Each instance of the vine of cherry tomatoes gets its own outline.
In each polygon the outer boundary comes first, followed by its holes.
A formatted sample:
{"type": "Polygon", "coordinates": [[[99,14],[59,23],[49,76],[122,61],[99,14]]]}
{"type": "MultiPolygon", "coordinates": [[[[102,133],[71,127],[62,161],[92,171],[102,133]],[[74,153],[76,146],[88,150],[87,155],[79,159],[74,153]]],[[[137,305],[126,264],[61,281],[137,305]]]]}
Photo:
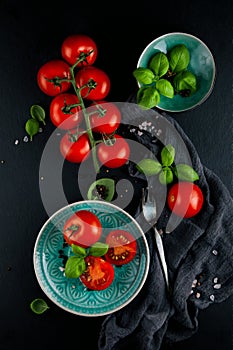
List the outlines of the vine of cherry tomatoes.
{"type": "Polygon", "coordinates": [[[67,161],[75,163],[80,163],[86,160],[92,154],[94,165],[97,173],[101,164],[111,168],[116,168],[122,166],[128,161],[130,153],[130,149],[126,140],[122,137],[116,134],[118,128],[121,122],[121,112],[115,103],[110,103],[105,100],[110,92],[111,84],[109,76],[105,71],[94,65],[98,54],[98,49],[96,43],[91,37],[81,34],[71,35],[64,39],[61,46],[61,58],[48,61],[39,68],[37,75],[37,82],[40,89],[46,94],[52,97],[49,110],[51,122],[58,128],[65,131],[60,143],[60,150],[61,154],[67,161]]]}

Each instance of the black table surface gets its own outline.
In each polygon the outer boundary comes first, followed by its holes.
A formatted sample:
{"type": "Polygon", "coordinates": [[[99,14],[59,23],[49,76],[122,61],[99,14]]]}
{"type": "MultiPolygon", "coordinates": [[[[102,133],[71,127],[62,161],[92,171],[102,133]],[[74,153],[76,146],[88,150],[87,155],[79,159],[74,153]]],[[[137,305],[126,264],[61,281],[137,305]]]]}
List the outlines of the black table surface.
{"type": "MultiPolygon", "coordinates": [[[[0,175],[1,179],[0,192],[1,203],[0,218],[1,222],[0,253],[0,350],[9,350],[19,348],[47,349],[82,348],[80,344],[88,344],[87,349],[97,349],[98,332],[105,316],[94,318],[78,316],[65,311],[52,303],[42,291],[37,281],[33,267],[33,249],[37,235],[47,216],[40,196],[38,174],[41,156],[47,140],[54,129],[49,117],[42,133],[36,136],[32,142],[23,142],[25,134],[24,125],[29,116],[29,109],[32,104],[40,104],[48,109],[50,99],[40,91],[36,82],[36,72],[43,63],[60,55],[60,46],[64,38],[70,34],[83,33],[94,38],[99,47],[98,66],[109,74],[111,81],[111,90],[107,100],[124,102],[137,88],[132,72],[135,68],[140,54],[147,44],[156,37],[171,32],[184,32],[197,36],[207,44],[214,56],[217,70],[216,82],[211,96],[200,106],[187,112],[174,113],[173,117],[178,121],[195,146],[203,164],[216,173],[232,194],[232,120],[233,106],[232,102],[233,64],[232,39],[233,35],[232,22],[232,1],[226,0],[222,3],[209,1],[171,1],[165,2],[146,1],[138,5],[133,2],[128,10],[124,3],[116,2],[107,5],[77,1],[44,2],[6,1],[1,0],[0,5],[0,158],[0,175]],[[31,300],[42,297],[48,302],[50,309],[41,315],[34,314],[29,308],[31,300]]],[[[233,347],[232,328],[232,297],[220,304],[214,304],[199,314],[199,331],[187,341],[172,345],[172,349],[196,349],[215,350],[220,349],[229,350],[233,347]]],[[[69,202],[79,200],[78,194],[69,187],[69,202]]],[[[75,167],[71,167],[66,179],[73,179],[76,175],[75,167]]]]}

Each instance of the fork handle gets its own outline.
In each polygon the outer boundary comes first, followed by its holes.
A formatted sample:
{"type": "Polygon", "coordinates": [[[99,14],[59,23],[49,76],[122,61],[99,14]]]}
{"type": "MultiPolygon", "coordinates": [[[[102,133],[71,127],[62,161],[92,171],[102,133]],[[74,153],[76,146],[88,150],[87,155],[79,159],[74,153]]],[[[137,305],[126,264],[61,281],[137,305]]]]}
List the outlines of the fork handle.
{"type": "Polygon", "coordinates": [[[168,290],[169,288],[168,270],[165,258],[165,255],[163,245],[162,239],[159,233],[155,227],[154,227],[156,243],[157,245],[159,256],[162,266],[166,283],[167,285],[168,290]]]}

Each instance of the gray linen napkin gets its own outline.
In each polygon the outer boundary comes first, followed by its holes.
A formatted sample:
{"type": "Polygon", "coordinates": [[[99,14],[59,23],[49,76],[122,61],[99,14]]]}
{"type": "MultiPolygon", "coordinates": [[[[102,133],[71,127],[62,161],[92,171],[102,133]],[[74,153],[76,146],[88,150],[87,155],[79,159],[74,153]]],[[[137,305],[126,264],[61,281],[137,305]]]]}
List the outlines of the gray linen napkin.
{"type": "MultiPolygon", "coordinates": [[[[194,217],[182,220],[170,234],[163,233],[164,246],[172,289],[172,295],[168,296],[165,289],[165,285],[158,259],[155,246],[155,240],[151,228],[146,234],[150,251],[151,263],[147,280],[136,298],[121,310],[107,316],[103,321],[100,332],[98,346],[99,350],[119,350],[133,347],[139,350],[159,350],[164,343],[178,342],[191,336],[198,330],[198,311],[205,308],[214,303],[220,303],[233,294],[233,200],[228,190],[214,172],[205,167],[201,162],[195,147],[175,119],[167,115],[163,114],[171,126],[175,128],[182,138],[191,156],[193,167],[197,170],[199,177],[198,183],[203,191],[205,198],[204,206],[200,213],[194,217]]],[[[163,229],[166,225],[169,218],[169,210],[165,207],[158,220],[157,227],[163,229]]],[[[144,142],[151,149],[156,151],[155,144],[148,137],[143,138],[140,132],[139,142],[144,142]]],[[[142,176],[130,168],[129,172],[133,177],[142,176]]],[[[169,133],[165,141],[170,142],[169,133]]],[[[136,119],[139,111],[135,111],[136,119]]]]}

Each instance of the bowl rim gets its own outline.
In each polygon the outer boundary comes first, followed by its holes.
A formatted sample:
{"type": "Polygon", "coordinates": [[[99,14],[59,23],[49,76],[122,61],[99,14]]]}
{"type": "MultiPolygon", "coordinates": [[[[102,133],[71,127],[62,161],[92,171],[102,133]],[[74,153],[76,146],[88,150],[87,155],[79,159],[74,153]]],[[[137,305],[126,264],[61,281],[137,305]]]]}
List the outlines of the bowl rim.
{"type": "MultiPolygon", "coordinates": [[[[192,34],[178,31],[173,31],[175,32],[170,32],[157,37],[148,43],[141,53],[137,62],[137,68],[141,67],[140,66],[140,63],[143,56],[148,49],[155,41],[174,35],[182,35],[186,37],[189,37],[198,41],[199,42],[205,47],[209,54],[211,58],[213,65],[213,74],[211,82],[210,88],[204,97],[198,102],[194,105],[190,107],[178,110],[169,109],[156,105],[156,108],[161,109],[159,110],[175,113],[183,112],[189,110],[191,110],[199,106],[208,99],[212,92],[215,84],[216,78],[216,65],[214,57],[209,47],[199,38],[192,34]]],[[[138,83],[137,83],[140,89],[141,85],[138,83]]]]}

